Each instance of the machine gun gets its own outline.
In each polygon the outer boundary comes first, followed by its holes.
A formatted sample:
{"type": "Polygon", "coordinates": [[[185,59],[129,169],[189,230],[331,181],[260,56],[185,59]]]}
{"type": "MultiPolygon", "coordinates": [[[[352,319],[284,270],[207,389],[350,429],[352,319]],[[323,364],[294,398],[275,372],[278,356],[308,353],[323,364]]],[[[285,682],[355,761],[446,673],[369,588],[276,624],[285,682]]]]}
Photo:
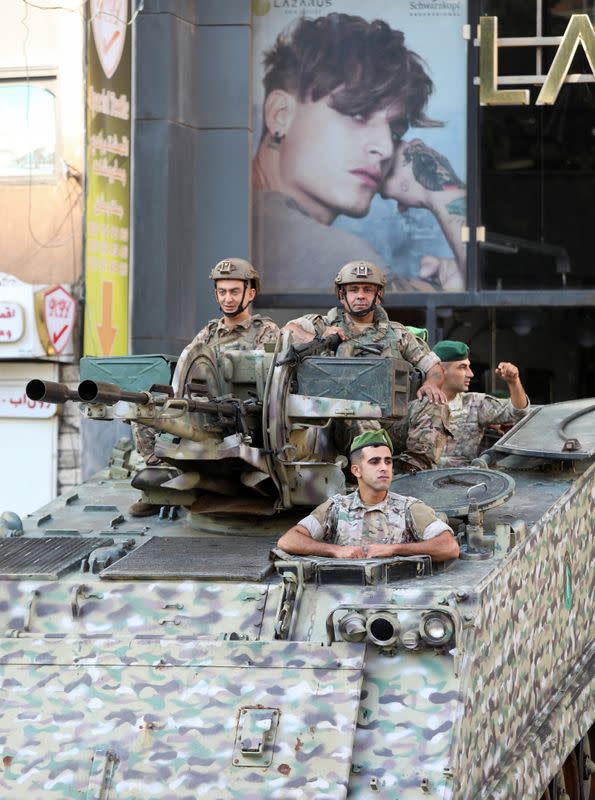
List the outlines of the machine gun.
{"type": "Polygon", "coordinates": [[[276,366],[281,366],[288,364],[295,366],[309,356],[314,356],[319,355],[327,351],[335,353],[342,340],[338,334],[334,334],[328,337],[315,336],[310,342],[295,345],[291,344],[282,356],[277,359],[276,366]]]}
{"type": "Polygon", "coordinates": [[[150,356],[81,360],[81,382],[76,391],[62,384],[33,380],[25,388],[30,399],[60,403],[75,400],[86,418],[101,420],[120,419],[139,423],[156,431],[154,452],[164,466],[145,469],[134,482],[144,490],[146,501],[163,505],[200,505],[203,511],[270,513],[296,506],[310,506],[345,488],[345,453],[336,445],[354,430],[354,420],[404,419],[410,392],[410,366],[400,359],[371,357],[345,358],[320,356],[338,346],[341,339],[336,335],[301,345],[290,345],[285,337],[274,352],[236,350],[219,352],[201,343],[187,347],[179,359],[170,386],[158,384],[136,392],[150,356]],[[99,380],[107,375],[114,381],[99,380]]]}

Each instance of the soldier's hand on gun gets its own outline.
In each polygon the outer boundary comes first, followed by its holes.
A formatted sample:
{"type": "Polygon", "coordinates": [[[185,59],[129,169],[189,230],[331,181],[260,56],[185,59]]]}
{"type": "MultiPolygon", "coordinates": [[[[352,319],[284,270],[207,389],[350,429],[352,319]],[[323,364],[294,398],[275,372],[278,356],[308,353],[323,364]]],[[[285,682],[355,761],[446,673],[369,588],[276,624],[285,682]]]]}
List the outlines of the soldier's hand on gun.
{"type": "Polygon", "coordinates": [[[342,341],[346,341],[347,337],[345,331],[341,328],[334,326],[329,326],[323,331],[322,338],[326,338],[336,334],[339,336],[342,341]]]}
{"type": "Polygon", "coordinates": [[[507,383],[516,383],[519,379],[519,370],[515,365],[509,362],[500,362],[495,370],[495,374],[507,383]]]}
{"type": "Polygon", "coordinates": [[[349,545],[345,546],[336,545],[335,550],[334,557],[344,559],[359,559],[366,558],[366,554],[364,550],[361,546],[353,546],[349,545]]]}

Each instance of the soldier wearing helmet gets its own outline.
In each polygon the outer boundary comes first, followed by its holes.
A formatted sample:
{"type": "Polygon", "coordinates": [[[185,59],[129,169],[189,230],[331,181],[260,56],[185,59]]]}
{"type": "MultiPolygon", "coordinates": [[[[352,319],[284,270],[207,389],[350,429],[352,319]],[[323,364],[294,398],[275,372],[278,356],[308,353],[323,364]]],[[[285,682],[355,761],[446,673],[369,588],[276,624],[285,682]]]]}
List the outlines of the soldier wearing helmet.
{"type": "MultiPolygon", "coordinates": [[[[279,333],[278,327],[270,318],[250,313],[250,305],[259,291],[260,285],[259,274],[249,261],[239,258],[230,258],[218,262],[208,275],[215,285],[215,297],[223,316],[209,321],[206,326],[201,329],[181,355],[198,343],[204,343],[220,351],[229,350],[254,350],[263,349],[266,343],[276,341],[279,333]]],[[[132,428],[136,447],[149,465],[155,464],[159,461],[154,454],[155,432],[146,426],[133,423],[132,428]]],[[[142,501],[135,502],[128,511],[133,516],[147,516],[158,513],[160,506],[142,501]]]]}
{"type": "MultiPolygon", "coordinates": [[[[386,283],[385,274],[374,264],[367,261],[350,261],[340,269],[335,279],[335,289],[340,305],[330,310],[326,315],[310,314],[291,321],[283,329],[291,332],[294,342],[309,342],[316,336],[323,337],[338,334],[342,340],[335,355],[348,357],[391,356],[402,358],[422,372],[424,379],[416,397],[423,402],[416,407],[415,417],[410,421],[406,445],[407,450],[400,457],[403,464],[416,469],[435,468],[449,436],[446,398],[440,387],[443,376],[439,358],[421,338],[417,337],[402,324],[389,319],[381,304],[386,283]]],[[[352,435],[375,426],[369,421],[346,427],[352,435]]],[[[399,430],[390,428],[389,432],[396,442],[404,437],[399,425],[399,430]]]]}
{"type": "Polygon", "coordinates": [[[250,305],[260,289],[260,279],[258,273],[251,263],[241,258],[230,258],[218,262],[208,275],[215,285],[215,297],[223,316],[212,320],[199,332],[191,344],[204,343],[212,346],[219,350],[232,349],[262,349],[267,342],[275,342],[279,333],[278,326],[269,318],[250,314],[250,305]]]}
{"type": "Polygon", "coordinates": [[[336,353],[340,356],[360,356],[379,355],[400,357],[422,371],[426,379],[418,394],[420,398],[426,396],[434,403],[446,403],[446,398],[439,387],[442,377],[439,357],[430,350],[429,346],[400,323],[390,320],[381,304],[386,283],[385,274],[374,264],[367,261],[352,261],[342,266],[335,279],[335,290],[340,306],[329,310],[326,315],[310,314],[288,322],[284,329],[290,331],[295,342],[307,342],[318,336],[325,337],[337,333],[343,341],[336,353]]]}

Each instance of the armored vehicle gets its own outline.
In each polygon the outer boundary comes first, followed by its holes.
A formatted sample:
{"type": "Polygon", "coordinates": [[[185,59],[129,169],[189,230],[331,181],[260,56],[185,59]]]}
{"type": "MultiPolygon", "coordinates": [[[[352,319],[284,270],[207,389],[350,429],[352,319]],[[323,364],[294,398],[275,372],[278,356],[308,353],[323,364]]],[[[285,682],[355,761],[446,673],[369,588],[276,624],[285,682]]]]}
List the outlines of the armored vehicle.
{"type": "Polygon", "coordinates": [[[436,565],[428,556],[349,560],[290,556],[275,547],[280,534],[327,496],[346,491],[346,460],[335,444],[357,419],[403,419],[412,379],[408,366],[394,359],[324,357],[325,341],[301,352],[282,342],[275,352],[216,353],[203,346],[185,351],[174,369],[166,359],[145,357],[82,363],[79,389],[31,382],[27,393],[37,401],[78,401],[87,417],[129,419],[155,429],[158,466],[136,468],[130,442],[119,441],[108,469],[23,520],[6,511],[0,520],[0,796],[3,800],[144,799],[419,799],[593,799],[593,530],[595,517],[594,400],[581,400],[534,409],[472,467],[397,476],[393,490],[423,499],[449,520],[460,541],[461,559],[436,565]],[[135,520],[127,511],[141,489],[145,500],[160,505],[159,516],[135,520]]]}

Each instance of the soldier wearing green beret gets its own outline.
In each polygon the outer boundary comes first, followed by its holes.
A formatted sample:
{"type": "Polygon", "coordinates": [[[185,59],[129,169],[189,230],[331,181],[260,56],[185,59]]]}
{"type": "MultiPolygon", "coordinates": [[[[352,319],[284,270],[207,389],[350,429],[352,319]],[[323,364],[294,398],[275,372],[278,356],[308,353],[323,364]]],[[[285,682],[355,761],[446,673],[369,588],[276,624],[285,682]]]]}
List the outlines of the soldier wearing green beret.
{"type": "Polygon", "coordinates": [[[515,423],[529,412],[529,401],[521,382],[518,369],[514,364],[507,362],[500,362],[495,371],[496,375],[506,382],[511,396],[507,399],[500,399],[487,394],[468,391],[470,379],[475,375],[471,369],[469,348],[465,343],[452,340],[445,340],[436,344],[433,350],[441,360],[444,373],[444,381],[442,387],[446,395],[450,412],[449,428],[454,436],[446,444],[438,463],[438,467],[460,467],[468,465],[478,454],[481,441],[488,426],[515,423]]]}
{"type": "Polygon", "coordinates": [[[278,547],[290,554],[343,558],[343,559],[380,558],[426,554],[438,562],[459,556],[459,548],[450,527],[438,518],[431,508],[415,498],[403,496],[389,491],[393,475],[393,446],[389,435],[383,430],[365,432],[355,437],[350,448],[351,470],[358,483],[358,490],[348,495],[334,495],[291,528],[279,539],[278,547]]]}

